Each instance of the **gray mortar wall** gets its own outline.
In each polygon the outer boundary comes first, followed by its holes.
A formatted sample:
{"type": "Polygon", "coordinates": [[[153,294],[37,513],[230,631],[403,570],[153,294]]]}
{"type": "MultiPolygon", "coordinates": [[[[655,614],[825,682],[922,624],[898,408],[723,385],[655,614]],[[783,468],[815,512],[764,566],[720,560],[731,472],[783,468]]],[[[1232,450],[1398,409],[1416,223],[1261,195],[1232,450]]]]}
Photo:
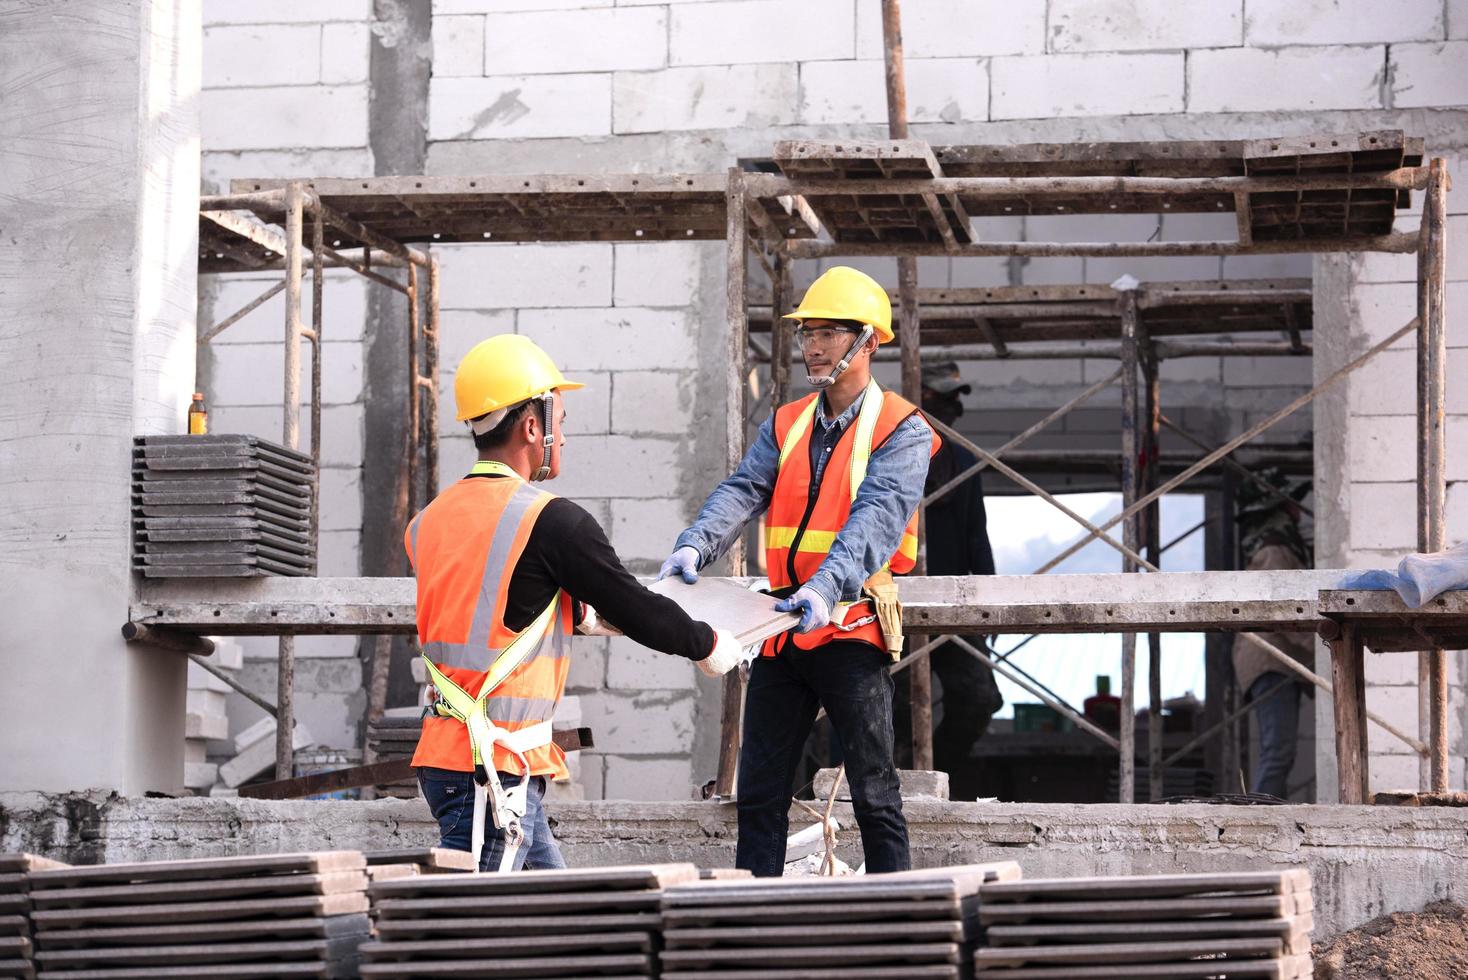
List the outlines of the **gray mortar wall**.
{"type": "MultiPolygon", "coordinates": [[[[1458,168],[1468,128],[1468,79],[1458,70],[1468,49],[1468,18],[1459,2],[1408,0],[1387,17],[1359,4],[1222,2],[1191,10],[1153,0],[1022,0],[1001,6],[945,0],[908,0],[903,9],[913,136],[941,143],[1234,138],[1396,128],[1423,135],[1458,168]]],[[[604,0],[435,0],[423,167],[431,174],[666,171],[719,172],[739,159],[768,156],[775,139],[885,136],[880,29],[875,0],[608,3],[604,0]]],[[[715,244],[444,247],[445,383],[458,356],[484,334],[513,330],[538,338],[592,385],[572,398],[567,473],[555,488],[589,507],[636,571],[652,570],[723,470],[723,248],[715,244]]],[[[374,131],[371,40],[388,47],[404,38],[398,5],[361,0],[243,5],[214,0],[205,4],[204,176],[209,189],[223,189],[231,176],[353,176],[385,171],[373,153],[396,134],[374,131]]],[[[599,746],[584,756],[582,779],[588,797],[677,798],[713,773],[717,693],[688,667],[620,642],[581,643],[571,683],[599,746]]],[[[362,567],[361,453],[368,356],[362,343],[366,289],[346,282],[328,289],[324,572],[347,575],[362,567]]],[[[1312,366],[1302,360],[1204,359],[1166,364],[1161,398],[1168,413],[1208,442],[1241,430],[1308,388],[1312,366]]],[[[1111,281],[1125,271],[1144,280],[1312,275],[1308,256],[1111,260],[925,259],[919,265],[924,286],[1111,281]]],[[[984,445],[998,444],[1111,369],[1107,362],[964,364],[974,384],[963,426],[984,445]]],[[[220,337],[210,374],[217,426],[274,434],[280,423],[269,393],[281,311],[268,305],[220,337]]],[[[1232,235],[1231,215],[987,219],[984,237],[1191,240],[1232,235]]],[[[349,667],[301,671],[298,681],[316,737],[336,747],[354,743],[356,693],[338,690],[349,667]]],[[[1117,394],[1108,391],[1033,447],[1115,448],[1117,394]]],[[[445,480],[469,457],[468,443],[443,411],[445,480]]],[[[301,641],[301,658],[352,658],[352,642],[346,638],[301,641]]],[[[216,317],[247,288],[218,276],[203,289],[216,317]]],[[[273,642],[249,641],[252,674],[269,690],[273,642]]],[[[1449,537],[1464,535],[1466,494],[1459,483],[1450,492],[1449,537]]],[[[1269,442],[1291,443],[1311,430],[1305,411],[1270,433],[1269,442]]],[[[1380,561],[1411,545],[1394,539],[1369,559],[1380,561]]],[[[891,262],[856,262],[891,282],[891,262]]],[[[1318,718],[1328,736],[1329,699],[1316,700],[1318,718]]],[[[1374,520],[1335,515],[1366,534],[1374,520]]],[[[821,266],[801,263],[802,283],[821,266]]]]}
{"type": "MultiPolygon", "coordinates": [[[[920,800],[905,803],[916,867],[1014,860],[1027,878],[1269,869],[1304,865],[1313,875],[1316,938],[1329,936],[1389,911],[1415,910],[1436,899],[1468,900],[1468,812],[1451,809],[1283,806],[1279,807],[962,804],[920,800]]],[[[0,850],[28,850],[79,863],[112,862],[345,848],[420,846],[434,842],[437,831],[419,801],[338,802],[328,801],[166,800],[0,794],[0,850]]],[[[558,803],[551,815],[566,858],[574,866],[689,861],[704,867],[732,866],[736,827],[734,807],[711,802],[643,803],[591,801],[558,803]]],[[[861,862],[859,837],[853,830],[839,833],[838,855],[854,867],[861,862]]],[[[843,827],[853,827],[849,805],[840,804],[834,812],[843,827]]],[[[799,812],[792,814],[792,827],[803,826],[799,812]]]]}

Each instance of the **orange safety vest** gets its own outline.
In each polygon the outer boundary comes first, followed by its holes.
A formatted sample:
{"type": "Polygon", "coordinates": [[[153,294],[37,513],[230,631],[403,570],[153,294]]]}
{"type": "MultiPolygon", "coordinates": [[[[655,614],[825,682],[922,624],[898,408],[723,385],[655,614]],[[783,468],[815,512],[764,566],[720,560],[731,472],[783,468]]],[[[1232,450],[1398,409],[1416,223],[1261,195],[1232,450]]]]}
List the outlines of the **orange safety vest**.
{"type": "MultiPolygon", "coordinates": [[[[540,512],[554,496],[515,477],[494,478],[467,477],[445,490],[410,522],[404,542],[417,579],[417,632],[424,655],[442,674],[471,698],[479,698],[494,663],[519,635],[505,627],[503,619],[510,579],[540,512]]],[[[558,592],[543,615],[550,620],[540,640],[493,690],[484,705],[490,723],[510,733],[550,722],[568,677],[573,601],[563,592],[558,592]]],[[[474,769],[469,729],[456,718],[427,716],[412,764],[466,772],[474,769]]],[[[568,778],[563,751],[548,742],[523,752],[532,774],[568,778]]],[[[514,753],[495,743],[492,762],[496,771],[523,774],[514,753]]],[[[506,468],[480,463],[473,472],[510,472],[506,468]]]]}
{"type": "MultiPolygon", "coordinates": [[[[846,522],[857,490],[865,476],[868,459],[917,408],[895,393],[882,391],[874,381],[869,384],[859,413],[839,439],[824,469],[819,488],[811,488],[810,442],[815,412],[821,410],[819,392],[780,407],[774,417],[774,438],[780,449],[778,473],[766,519],[765,540],[766,568],[772,591],[788,594],[816,573],[846,522]]],[[[790,632],[765,640],[762,655],[775,656],[788,635],[800,649],[810,650],[836,639],[859,640],[887,650],[870,601],[862,600],[847,608],[840,624],[834,621],[823,628],[804,634],[790,632]]],[[[896,575],[911,571],[916,564],[918,520],[915,510],[888,565],[896,575]]],[[[929,456],[942,445],[934,432],[929,456]]]]}

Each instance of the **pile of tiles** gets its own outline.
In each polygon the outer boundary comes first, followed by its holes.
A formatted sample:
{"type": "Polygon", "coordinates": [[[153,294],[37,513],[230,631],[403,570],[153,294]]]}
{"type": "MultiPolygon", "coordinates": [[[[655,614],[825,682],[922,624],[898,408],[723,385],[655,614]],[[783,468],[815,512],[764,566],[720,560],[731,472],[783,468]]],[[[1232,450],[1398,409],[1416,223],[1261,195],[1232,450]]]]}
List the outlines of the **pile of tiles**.
{"type": "Polygon", "coordinates": [[[377,940],[363,945],[362,977],[375,978],[456,977],[556,977],[645,978],[655,976],[660,897],[664,888],[698,880],[699,872],[691,863],[494,874],[421,876],[373,883],[370,891],[377,920],[377,940]]]}
{"type": "Polygon", "coordinates": [[[26,853],[0,853],[0,978],[23,978],[29,980],[35,976],[29,891],[28,874],[34,871],[58,869],[68,867],[64,863],[26,853]]]}
{"type": "Polygon", "coordinates": [[[419,847],[376,850],[363,852],[367,865],[366,872],[371,883],[421,875],[467,872],[475,871],[475,862],[470,852],[433,847],[419,847]]]}
{"type": "MultiPolygon", "coordinates": [[[[366,736],[368,749],[377,761],[412,757],[421,735],[423,720],[421,707],[409,707],[389,708],[379,717],[369,721],[366,736]]],[[[396,798],[413,798],[420,795],[417,779],[411,775],[400,782],[377,785],[378,795],[396,798]]]]}
{"type": "Polygon", "coordinates": [[[170,978],[354,977],[358,948],[369,934],[366,862],[360,851],[339,851],[265,856],[117,864],[34,872],[29,875],[37,951],[35,957],[40,980],[114,980],[170,978]]]}
{"type": "Polygon", "coordinates": [[[968,962],[978,930],[978,893],[985,883],[1018,879],[1018,865],[1007,862],[877,875],[823,878],[712,880],[666,890],[661,902],[664,949],[659,957],[663,980],[769,980],[776,977],[809,980],[857,980],[861,978],[957,978],[969,975],[968,962]]]}
{"type": "Polygon", "coordinates": [[[1302,868],[1285,871],[1034,880],[996,883],[980,889],[980,919],[985,928],[984,945],[973,954],[976,973],[987,980],[1065,980],[1073,978],[1311,978],[1310,938],[1312,903],[1309,873],[1302,868]]]}
{"type": "Polygon", "coordinates": [[[147,577],[242,577],[266,575],[300,576],[314,574],[315,552],[310,529],[311,494],[318,473],[311,457],[249,435],[202,435],[194,436],[146,436],[135,439],[133,469],[134,567],[147,577]]]}

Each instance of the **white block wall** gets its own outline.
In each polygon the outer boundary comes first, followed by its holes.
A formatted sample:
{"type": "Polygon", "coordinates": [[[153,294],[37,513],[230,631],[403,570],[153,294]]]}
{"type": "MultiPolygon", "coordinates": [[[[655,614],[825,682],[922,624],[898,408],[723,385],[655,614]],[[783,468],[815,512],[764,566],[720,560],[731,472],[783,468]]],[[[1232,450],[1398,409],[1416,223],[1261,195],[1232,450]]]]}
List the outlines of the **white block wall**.
{"type": "MultiPolygon", "coordinates": [[[[938,142],[1250,136],[1397,125],[1420,131],[1424,116],[1386,117],[1382,111],[1468,105],[1468,6],[1461,0],[1403,0],[1388,13],[1364,0],[1233,0],[1192,6],[1140,0],[906,0],[903,6],[909,113],[916,136],[938,142]]],[[[885,132],[880,4],[861,0],[434,0],[428,130],[429,173],[721,170],[740,157],[768,154],[772,139],[885,132]]],[[[568,400],[571,468],[556,489],[590,508],[636,571],[653,569],[717,473],[695,471],[695,450],[722,444],[723,419],[700,406],[700,372],[715,353],[723,298],[720,245],[592,245],[443,247],[444,377],[473,342],[497,332],[520,332],[542,343],[589,387],[568,400]]],[[[206,188],[222,189],[230,177],[371,174],[367,129],[370,0],[236,4],[206,2],[204,130],[206,188]]],[[[599,743],[582,768],[588,796],[677,797],[711,774],[691,761],[699,694],[688,667],[620,644],[584,644],[571,680],[599,743]]],[[[323,535],[324,571],[345,575],[356,568],[359,472],[362,286],[334,282],[328,296],[326,452],[332,519],[323,535]]],[[[1173,361],[1164,368],[1163,404],[1205,439],[1247,426],[1309,387],[1310,365],[1295,359],[1173,361]]],[[[1125,272],[1144,280],[1311,275],[1308,257],[921,261],[923,285],[1109,282],[1125,272]]],[[[1370,447],[1402,443],[1402,385],[1353,390],[1351,442],[1363,461],[1336,504],[1354,514],[1396,501],[1390,521],[1349,517],[1350,556],[1382,558],[1412,543],[1400,533],[1405,470],[1376,462],[1370,447]]],[[[1114,368],[1105,361],[964,365],[976,386],[964,427],[997,444],[1114,368]]],[[[270,434],[278,429],[278,301],[233,328],[215,347],[215,423],[270,434]]],[[[1228,214],[1162,217],[988,219],[980,230],[989,239],[1192,240],[1233,235],[1228,214]]],[[[1351,290],[1363,325],[1392,320],[1411,308],[1410,271],[1391,263],[1351,290]]],[[[1113,442],[1114,392],[1067,419],[1055,445],[1102,448],[1113,442]]],[[[443,476],[450,480],[473,452],[455,426],[445,385],[443,476]]],[[[1468,136],[1452,115],[1435,122],[1432,139],[1462,146],[1468,136]]],[[[1468,490],[1450,491],[1450,529],[1468,520],[1468,490]]],[[[1305,413],[1270,434],[1275,443],[1300,437],[1311,421],[1305,413]]],[[[223,280],[215,315],[254,287],[223,280]]],[[[349,653],[345,640],[303,644],[323,656],[349,653]]],[[[1381,370],[1411,370],[1410,353],[1394,351],[1381,370]]],[[[853,262],[892,282],[892,262],[853,262]]]]}

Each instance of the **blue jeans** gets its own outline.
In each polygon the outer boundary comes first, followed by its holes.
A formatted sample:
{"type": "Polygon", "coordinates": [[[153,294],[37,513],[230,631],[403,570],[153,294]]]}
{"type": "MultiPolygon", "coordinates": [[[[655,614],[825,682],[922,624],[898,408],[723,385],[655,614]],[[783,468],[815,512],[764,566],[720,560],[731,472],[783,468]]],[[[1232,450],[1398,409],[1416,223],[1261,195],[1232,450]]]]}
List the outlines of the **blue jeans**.
{"type": "Polygon", "coordinates": [[[843,750],[855,816],[860,830],[868,873],[905,870],[911,867],[907,829],[893,754],[892,681],[889,655],[864,642],[836,641],[806,652],[787,641],[777,657],[756,657],[749,678],[737,788],[738,836],[735,865],[764,878],[783,874],[795,769],[819,707],[824,706],[843,750]]]}
{"type": "Polygon", "coordinates": [[[1288,794],[1287,778],[1295,761],[1298,733],[1299,706],[1304,687],[1285,674],[1267,671],[1252,683],[1247,693],[1249,702],[1259,702],[1254,712],[1258,719],[1260,747],[1251,782],[1251,792],[1268,794],[1284,799],[1288,794]],[[1283,681],[1284,687],[1270,695],[1270,691],[1283,681]]]}
{"type": "MultiPolygon", "coordinates": [[[[440,828],[440,847],[469,852],[472,846],[474,777],[469,773],[422,766],[417,771],[424,798],[440,828]]],[[[545,870],[565,868],[565,863],[549,826],[543,804],[547,781],[546,777],[534,776],[528,786],[526,814],[521,823],[525,839],[515,859],[513,870],[545,870]]],[[[492,808],[486,807],[485,843],[479,862],[480,871],[497,871],[504,854],[505,846],[503,833],[494,825],[492,808]]],[[[501,783],[506,789],[520,784],[521,776],[499,773],[501,783]]]]}

